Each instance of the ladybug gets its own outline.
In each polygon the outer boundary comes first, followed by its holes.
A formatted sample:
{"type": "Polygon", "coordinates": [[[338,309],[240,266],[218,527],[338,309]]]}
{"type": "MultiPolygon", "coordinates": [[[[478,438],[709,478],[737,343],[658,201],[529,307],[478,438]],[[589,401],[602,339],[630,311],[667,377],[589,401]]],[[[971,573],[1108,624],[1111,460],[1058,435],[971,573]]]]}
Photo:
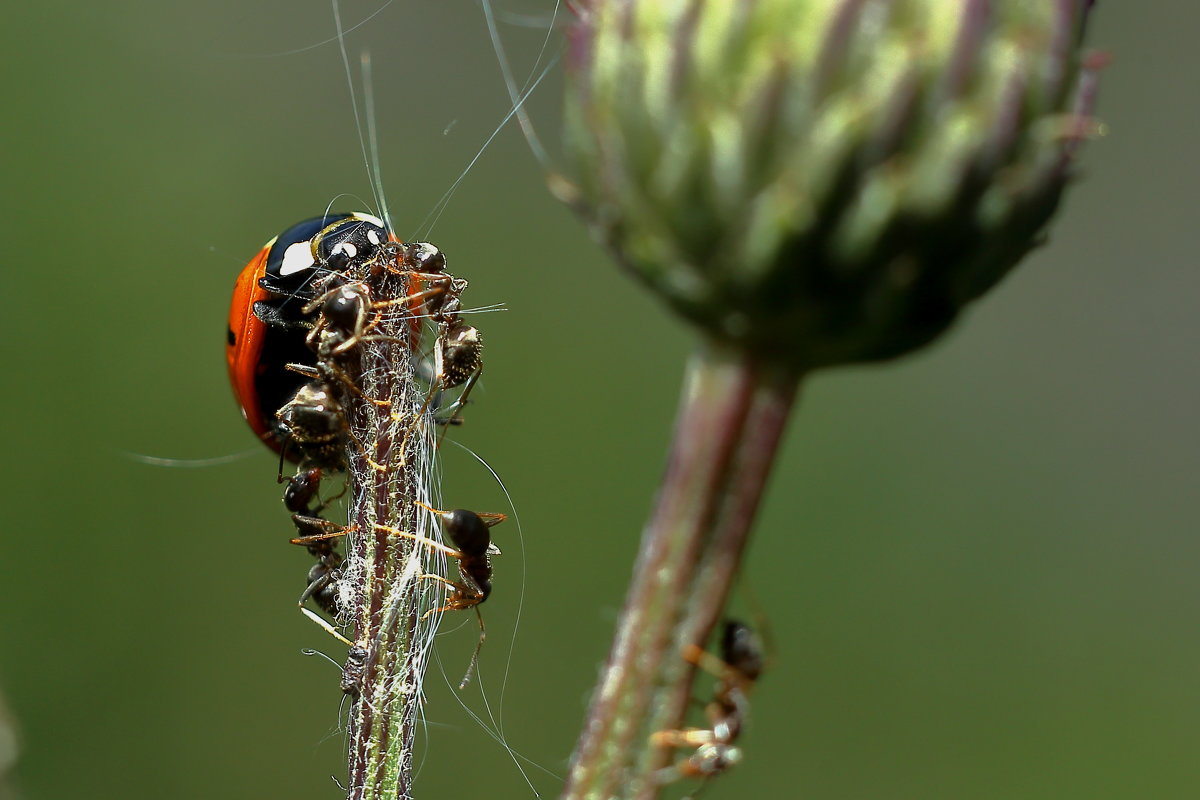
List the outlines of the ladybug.
{"type": "Polygon", "coordinates": [[[294,461],[300,461],[302,452],[290,452],[283,446],[289,437],[275,413],[289,403],[309,378],[286,368],[289,363],[315,366],[316,356],[304,342],[315,321],[316,311],[304,313],[305,306],[328,289],[328,275],[350,271],[374,258],[385,243],[398,240],[391,236],[382,220],[364,213],[328,214],[297,223],[267,243],[240,273],[234,288],[227,330],[226,358],[232,387],[245,419],[262,442],[294,461]]]}

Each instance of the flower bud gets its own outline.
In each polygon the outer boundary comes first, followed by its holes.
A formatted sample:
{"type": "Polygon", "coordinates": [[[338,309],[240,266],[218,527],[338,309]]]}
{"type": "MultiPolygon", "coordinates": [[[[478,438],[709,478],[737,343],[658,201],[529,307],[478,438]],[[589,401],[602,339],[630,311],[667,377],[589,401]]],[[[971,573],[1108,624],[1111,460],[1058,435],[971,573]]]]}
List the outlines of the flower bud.
{"type": "Polygon", "coordinates": [[[897,357],[936,338],[968,302],[986,292],[1039,241],[1065,187],[1078,143],[1097,129],[1090,117],[1095,77],[1079,49],[1091,2],[1084,0],[579,0],[570,36],[565,145],[578,179],[570,200],[624,266],[687,318],[714,337],[796,370],[897,357]]]}

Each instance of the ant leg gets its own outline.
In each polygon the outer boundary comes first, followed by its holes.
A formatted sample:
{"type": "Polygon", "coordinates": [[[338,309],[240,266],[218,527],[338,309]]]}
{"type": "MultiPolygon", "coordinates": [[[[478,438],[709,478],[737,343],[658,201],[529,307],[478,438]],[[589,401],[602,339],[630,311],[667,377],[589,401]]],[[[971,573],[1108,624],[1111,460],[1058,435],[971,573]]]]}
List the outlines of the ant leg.
{"type": "Polygon", "coordinates": [[[310,609],[300,604],[299,608],[300,612],[310,620],[336,639],[347,646],[354,646],[354,644],[342,634],[330,623],[310,609]]]}
{"type": "Polygon", "coordinates": [[[682,657],[689,663],[721,680],[736,683],[745,683],[745,677],[736,669],[715,655],[694,644],[687,644],[682,651],[682,657]]]}
{"type": "Polygon", "coordinates": [[[467,670],[458,686],[458,690],[463,690],[468,684],[473,676],[478,664],[479,655],[483,644],[486,638],[486,629],[483,618],[478,606],[476,604],[475,609],[480,628],[480,635],[470,660],[467,670]]]}
{"type": "MultiPolygon", "coordinates": [[[[323,366],[337,381],[345,386],[355,395],[368,402],[380,407],[387,407],[391,405],[390,401],[371,398],[365,395],[348,375],[337,364],[328,363],[323,366]]],[[[325,380],[326,376],[319,368],[297,363],[289,363],[284,366],[288,370],[314,380],[325,380]]]]}
{"type": "Polygon", "coordinates": [[[300,597],[297,604],[301,613],[329,634],[344,644],[351,647],[355,644],[349,640],[342,634],[329,622],[304,605],[309,598],[329,585],[331,578],[326,574],[309,584],[300,597]]]}
{"type": "MultiPolygon", "coordinates": [[[[383,342],[406,346],[410,346],[410,342],[400,337],[384,335],[369,335],[365,333],[351,341],[345,342],[333,349],[333,356],[341,356],[353,346],[360,343],[371,342],[383,342]]],[[[376,327],[378,323],[372,322],[367,326],[366,330],[376,327]]]]}
{"type": "Polygon", "coordinates": [[[428,289],[424,289],[404,297],[378,301],[372,304],[372,309],[377,309],[400,305],[410,306],[416,303],[445,292],[444,287],[433,287],[428,289]]]}
{"type": "Polygon", "coordinates": [[[330,521],[315,517],[305,517],[301,515],[294,515],[292,519],[300,518],[301,522],[296,523],[300,527],[312,530],[306,523],[325,523],[317,527],[325,528],[325,532],[314,534],[307,534],[290,539],[289,543],[296,545],[309,547],[318,542],[340,538],[355,530],[355,526],[338,526],[330,521]]]}
{"type": "Polygon", "coordinates": [[[329,505],[343,497],[349,491],[349,486],[348,482],[344,482],[340,491],[321,502],[312,510],[312,516],[317,518],[329,505]]]}
{"type": "MultiPolygon", "coordinates": [[[[367,449],[361,440],[350,428],[343,417],[343,421],[342,419],[347,440],[361,455],[371,469],[379,473],[385,473],[388,471],[387,467],[373,459],[367,449]]],[[[391,405],[386,401],[380,401],[386,404],[391,405]]]]}
{"type": "Polygon", "coordinates": [[[342,368],[334,363],[326,363],[322,365],[339,382],[348,388],[351,393],[364,400],[378,407],[391,407],[391,402],[387,400],[378,400],[367,396],[362,391],[342,368]]]}
{"type": "MultiPolygon", "coordinates": [[[[450,587],[457,593],[464,591],[462,585],[439,575],[428,573],[421,576],[421,579],[428,580],[435,580],[443,583],[450,587]]],[[[426,611],[420,619],[423,621],[432,615],[454,610],[461,610],[462,606],[450,604],[444,606],[426,611]]]]}
{"type": "MultiPolygon", "coordinates": [[[[473,602],[467,594],[467,598],[459,599],[457,606],[453,601],[445,606],[427,611],[421,618],[423,620],[436,613],[442,613],[453,610],[461,610],[467,607],[472,607],[475,609],[480,629],[480,635],[470,660],[467,670],[457,689],[462,690],[468,685],[477,667],[479,654],[486,637],[486,628],[479,606],[480,600],[473,602]]],[[[463,585],[434,574],[425,574],[422,578],[443,582],[454,589],[457,594],[462,595],[465,589],[463,585]]]]}
{"type": "MultiPolygon", "coordinates": [[[[439,409],[439,413],[447,410],[451,411],[450,416],[439,422],[445,426],[460,424],[461,422],[458,415],[465,405],[468,397],[475,386],[482,372],[481,367],[474,371],[463,385],[462,389],[458,396],[450,406],[446,409],[439,409]]],[[[445,433],[445,429],[443,429],[443,437],[445,433]]],[[[439,389],[439,391],[444,391],[444,389],[439,389]]]]}
{"type": "Polygon", "coordinates": [[[683,729],[658,731],[650,735],[650,743],[657,747],[682,748],[696,748],[717,741],[713,731],[699,728],[687,728],[683,729]]]}
{"type": "MultiPolygon", "coordinates": [[[[441,552],[451,557],[458,559],[463,558],[463,553],[439,542],[417,534],[377,523],[373,525],[375,530],[404,538],[408,538],[433,550],[441,552]]],[[[439,576],[425,576],[429,577],[435,577],[441,580],[447,580],[439,576]]]]}
{"type": "Polygon", "coordinates": [[[693,800],[711,779],[728,770],[740,761],[742,756],[740,748],[721,743],[713,743],[702,746],[692,755],[654,773],[653,780],[660,785],[669,784],[684,778],[698,778],[704,781],[701,789],[691,796],[693,800]]]}

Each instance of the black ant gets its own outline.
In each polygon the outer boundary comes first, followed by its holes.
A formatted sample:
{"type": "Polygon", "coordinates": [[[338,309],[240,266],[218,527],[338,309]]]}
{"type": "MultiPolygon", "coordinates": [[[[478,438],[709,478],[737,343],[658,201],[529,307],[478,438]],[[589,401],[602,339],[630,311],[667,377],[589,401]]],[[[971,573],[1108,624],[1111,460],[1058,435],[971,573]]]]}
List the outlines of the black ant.
{"type": "Polygon", "coordinates": [[[461,320],[461,296],[468,286],[468,281],[446,272],[446,258],[435,246],[424,243],[402,245],[391,244],[395,260],[409,276],[427,284],[428,288],[403,299],[408,303],[423,299],[426,312],[437,328],[437,337],[434,349],[434,363],[431,393],[425,404],[426,408],[435,396],[450,388],[464,387],[452,405],[449,418],[444,421],[448,426],[456,423],[458,414],[482,372],[482,337],[478,330],[461,320]]]}
{"type": "Polygon", "coordinates": [[[357,697],[360,693],[360,688],[367,666],[367,662],[371,655],[368,649],[353,644],[348,651],[340,682],[340,687],[343,693],[352,697],[357,697]]]}
{"type": "Polygon", "coordinates": [[[333,396],[325,384],[319,381],[313,381],[302,385],[288,402],[275,413],[279,422],[285,449],[294,444],[301,454],[299,460],[302,465],[322,467],[337,471],[344,467],[344,442],[347,432],[342,406],[333,396]]]}
{"type": "MultiPolygon", "coordinates": [[[[319,308],[321,312],[305,338],[306,345],[317,354],[317,365],[289,363],[287,369],[331,386],[341,384],[360,397],[367,398],[337,362],[360,343],[367,340],[366,332],[375,324],[370,318],[370,311],[380,305],[372,302],[369,287],[359,282],[344,283],[342,275],[332,274],[328,278],[339,283],[304,306],[303,313],[310,314],[319,308]]],[[[370,401],[380,405],[388,405],[387,401],[370,401]]]]}
{"type": "MultiPolygon", "coordinates": [[[[368,285],[336,272],[330,273],[320,282],[325,290],[309,302],[302,310],[306,316],[320,310],[318,318],[306,337],[307,346],[317,353],[317,365],[289,364],[287,368],[311,378],[324,380],[328,386],[340,381],[358,395],[363,396],[337,362],[362,341],[388,339],[368,334],[375,324],[372,314],[390,306],[405,305],[417,320],[422,309],[438,329],[434,350],[430,392],[421,409],[421,414],[448,389],[462,387],[462,391],[449,408],[449,415],[437,421],[450,426],[459,422],[458,414],[482,372],[482,339],[479,330],[461,320],[461,295],[469,283],[445,271],[446,258],[436,247],[427,243],[408,244],[390,241],[378,247],[378,256],[367,263],[374,265],[395,263],[394,272],[427,284],[425,289],[393,300],[373,301],[368,285]]],[[[386,401],[372,401],[379,405],[387,405],[386,401]]]]}
{"type": "Polygon", "coordinates": [[[711,779],[740,762],[742,752],[735,744],[747,719],[749,708],[748,693],[762,673],[764,666],[763,646],[754,632],[746,623],[730,619],[724,623],[720,658],[693,644],[684,649],[683,656],[688,662],[716,676],[718,681],[713,700],[704,708],[711,727],[660,731],[651,735],[650,740],[654,746],[674,748],[696,748],[692,755],[658,772],[658,782],[667,783],[682,777],[711,779]]]}
{"type": "Polygon", "coordinates": [[[282,434],[290,442],[295,442],[302,454],[301,464],[309,463],[334,469],[343,469],[345,465],[344,447],[348,441],[360,451],[372,466],[381,469],[370,457],[362,443],[350,430],[343,406],[334,396],[335,386],[340,384],[365,400],[379,406],[388,406],[389,402],[367,398],[336,361],[363,339],[364,330],[370,327],[367,309],[371,307],[368,287],[358,283],[343,284],[321,296],[305,309],[319,305],[323,312],[305,340],[317,353],[317,366],[289,363],[288,369],[313,379],[298,390],[295,396],[276,413],[282,434]]]}
{"type": "Polygon", "coordinates": [[[336,638],[347,644],[352,644],[328,622],[305,607],[305,602],[311,599],[323,610],[336,620],[341,616],[338,582],[344,558],[336,551],[335,540],[345,535],[348,529],[318,516],[326,505],[310,506],[317,495],[322,474],[321,468],[313,467],[299,472],[288,482],[283,501],[300,536],[290,539],[291,543],[305,547],[318,560],[308,572],[306,587],[297,604],[302,613],[336,638]]]}
{"type": "MultiPolygon", "coordinates": [[[[365,333],[376,324],[371,320],[371,312],[397,305],[406,306],[415,317],[423,310],[431,310],[432,299],[437,298],[439,308],[446,292],[444,286],[448,281],[457,293],[466,288],[467,282],[443,272],[446,258],[434,245],[426,243],[409,244],[390,241],[376,249],[376,255],[351,272],[332,271],[318,282],[321,293],[304,306],[302,313],[309,317],[320,308],[320,316],[306,337],[306,344],[318,354],[320,360],[327,362],[346,353],[364,339],[365,333]],[[383,269],[379,265],[391,261],[409,268],[392,270],[396,274],[437,283],[436,287],[392,300],[372,301],[369,286],[361,280],[354,279],[353,275],[365,271],[373,274],[383,269]]],[[[436,322],[441,318],[431,311],[436,322]]]]}
{"type": "MultiPolygon", "coordinates": [[[[392,305],[404,304],[415,314],[422,306],[429,308],[429,297],[440,297],[441,289],[426,290],[391,301],[372,302],[370,288],[361,282],[339,284],[310,302],[304,309],[307,314],[320,309],[318,320],[306,336],[306,343],[317,355],[317,365],[289,364],[289,369],[329,385],[338,382],[355,394],[379,406],[388,406],[389,402],[367,398],[337,362],[363,341],[390,341],[409,346],[416,340],[405,341],[392,337],[368,334],[376,324],[372,314],[392,305]]],[[[477,329],[460,325],[439,335],[432,374],[428,376],[432,389],[422,408],[422,412],[432,404],[439,407],[442,391],[473,381],[472,376],[481,369],[481,344],[477,329]]],[[[455,402],[450,418],[435,420],[440,424],[457,424],[456,412],[463,402],[461,397],[455,402]]]]}
{"type": "Polygon", "coordinates": [[[440,575],[426,574],[423,578],[442,582],[451,588],[444,605],[426,612],[421,619],[427,618],[433,614],[453,610],[475,609],[480,629],[480,636],[466,673],[459,685],[459,689],[464,688],[470,680],[476,667],[480,650],[486,637],[486,628],[478,606],[490,596],[492,571],[490,555],[500,555],[500,551],[490,539],[490,528],[506,520],[508,515],[491,513],[480,514],[464,509],[442,511],[419,502],[415,503],[439,517],[447,534],[457,549],[419,535],[376,523],[375,529],[394,535],[408,538],[457,560],[462,581],[453,581],[440,575]]]}

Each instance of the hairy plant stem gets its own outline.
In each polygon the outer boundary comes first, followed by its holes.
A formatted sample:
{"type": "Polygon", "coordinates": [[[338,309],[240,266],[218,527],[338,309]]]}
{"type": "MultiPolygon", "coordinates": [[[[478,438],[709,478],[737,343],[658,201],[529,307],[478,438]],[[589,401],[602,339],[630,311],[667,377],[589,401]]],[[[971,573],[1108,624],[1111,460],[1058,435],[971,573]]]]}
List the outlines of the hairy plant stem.
{"type": "MultiPolygon", "coordinates": [[[[406,531],[417,531],[415,499],[421,499],[421,447],[427,446],[428,428],[420,413],[425,396],[413,379],[410,339],[411,318],[399,306],[390,313],[378,313],[372,335],[353,350],[345,372],[359,392],[343,387],[343,404],[350,429],[349,466],[352,482],[350,521],[352,532],[343,577],[347,610],[354,629],[354,643],[343,676],[343,687],[354,698],[349,721],[348,795],[349,800],[379,800],[411,797],[412,752],[424,655],[413,645],[418,626],[418,595],[423,558],[413,540],[377,530],[377,524],[406,531]]],[[[369,284],[375,301],[407,296],[408,286],[403,276],[385,273],[369,284]]]]}
{"type": "Polygon", "coordinates": [[[689,361],[671,450],[655,508],[644,531],[634,575],[607,663],[596,689],[563,792],[563,800],[608,800],[612,798],[653,799],[661,788],[655,774],[673,758],[671,751],[649,746],[651,733],[679,727],[689,700],[694,669],[680,655],[685,644],[703,645],[724,609],[800,378],[799,373],[752,361],[745,353],[707,342],[689,361]]]}

